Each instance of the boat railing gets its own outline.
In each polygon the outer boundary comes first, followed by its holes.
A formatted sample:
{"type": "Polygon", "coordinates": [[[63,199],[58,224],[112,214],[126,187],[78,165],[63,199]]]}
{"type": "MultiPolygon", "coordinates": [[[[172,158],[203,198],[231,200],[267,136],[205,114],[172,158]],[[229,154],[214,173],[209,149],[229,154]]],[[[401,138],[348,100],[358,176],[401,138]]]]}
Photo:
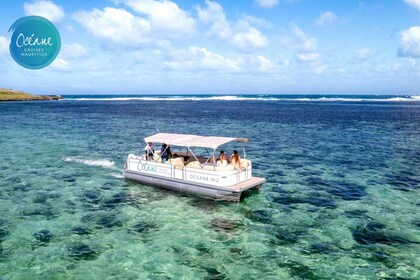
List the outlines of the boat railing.
{"type": "MultiPolygon", "coordinates": [[[[235,182],[236,184],[249,179],[252,177],[252,166],[250,162],[246,162],[246,166],[242,166],[241,168],[236,168],[229,173],[227,174],[218,174],[217,170],[215,169],[211,170],[200,168],[194,168],[186,166],[185,165],[182,169],[182,175],[183,173],[182,179],[185,179],[184,180],[188,178],[187,173],[191,174],[193,173],[210,175],[214,176],[218,176],[222,179],[228,178],[226,177],[229,176],[235,176],[235,182]]],[[[175,165],[170,165],[173,166],[175,165]]]]}
{"type": "Polygon", "coordinates": [[[134,170],[147,173],[152,175],[197,182],[202,182],[210,184],[219,184],[225,183],[234,185],[252,178],[252,164],[247,160],[246,165],[240,168],[236,168],[231,171],[219,171],[201,168],[198,168],[186,166],[181,167],[170,163],[162,163],[152,160],[147,161],[144,156],[136,156],[132,155],[126,162],[126,168],[129,170],[134,170]]]}

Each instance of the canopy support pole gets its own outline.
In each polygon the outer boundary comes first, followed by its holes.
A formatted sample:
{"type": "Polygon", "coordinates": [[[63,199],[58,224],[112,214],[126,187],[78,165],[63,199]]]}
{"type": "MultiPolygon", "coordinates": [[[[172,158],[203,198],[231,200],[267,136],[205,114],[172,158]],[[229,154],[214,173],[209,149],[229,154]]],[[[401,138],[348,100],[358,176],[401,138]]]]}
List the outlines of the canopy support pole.
{"type": "Polygon", "coordinates": [[[201,164],[195,155],[190,148],[191,147],[187,147],[188,151],[190,151],[193,156],[197,161],[200,165],[201,167],[201,164]]]}
{"type": "Polygon", "coordinates": [[[201,166],[204,167],[205,164],[208,163],[212,156],[214,157],[215,150],[213,150],[213,152],[201,166]]]}
{"type": "MultiPolygon", "coordinates": [[[[211,155],[207,158],[206,162],[201,166],[203,166],[213,157],[214,160],[214,154],[216,150],[214,149],[211,155]]],[[[215,160],[213,164],[214,169],[215,171],[215,160]]]]}

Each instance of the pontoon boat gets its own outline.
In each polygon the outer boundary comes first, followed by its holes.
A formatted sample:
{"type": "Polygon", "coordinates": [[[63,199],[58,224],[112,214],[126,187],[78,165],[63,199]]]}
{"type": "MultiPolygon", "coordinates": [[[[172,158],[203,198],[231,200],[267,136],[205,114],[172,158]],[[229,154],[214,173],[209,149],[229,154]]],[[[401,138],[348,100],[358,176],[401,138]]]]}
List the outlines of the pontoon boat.
{"type": "Polygon", "coordinates": [[[182,134],[158,133],[144,139],[146,143],[153,143],[158,149],[154,151],[153,156],[129,154],[125,164],[123,173],[125,178],[139,182],[146,185],[150,185],[185,193],[213,199],[235,201],[240,201],[244,192],[251,189],[260,189],[266,178],[252,177],[252,162],[246,158],[245,149],[239,163],[233,164],[229,164],[225,161],[216,159],[216,152],[220,146],[233,142],[239,142],[246,143],[249,139],[241,138],[190,135],[182,134]],[[167,160],[161,158],[160,146],[157,147],[157,143],[167,144],[172,150],[172,155],[176,154],[176,158],[173,157],[167,160]],[[208,153],[204,155],[199,154],[200,150],[204,150],[208,153]],[[174,146],[183,149],[183,151],[174,150],[174,146]]]}

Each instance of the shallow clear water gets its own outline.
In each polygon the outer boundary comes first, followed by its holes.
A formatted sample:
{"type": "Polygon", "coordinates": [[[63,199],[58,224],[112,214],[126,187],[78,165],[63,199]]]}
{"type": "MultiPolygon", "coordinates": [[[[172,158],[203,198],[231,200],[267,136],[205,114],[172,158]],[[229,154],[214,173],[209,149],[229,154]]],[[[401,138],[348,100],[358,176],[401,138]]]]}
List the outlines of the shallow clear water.
{"type": "Polygon", "coordinates": [[[420,179],[420,104],[416,102],[342,102],[338,101],[316,102],[282,100],[148,101],[142,100],[120,101],[65,100],[57,102],[24,102],[0,103],[0,279],[290,279],[420,279],[419,195],[420,179]],[[262,192],[250,194],[242,203],[217,202],[170,192],[126,181],[120,175],[127,153],[138,153],[144,146],[143,138],[156,132],[156,128],[163,132],[248,137],[247,156],[254,161],[255,175],[268,178],[262,192]]]}

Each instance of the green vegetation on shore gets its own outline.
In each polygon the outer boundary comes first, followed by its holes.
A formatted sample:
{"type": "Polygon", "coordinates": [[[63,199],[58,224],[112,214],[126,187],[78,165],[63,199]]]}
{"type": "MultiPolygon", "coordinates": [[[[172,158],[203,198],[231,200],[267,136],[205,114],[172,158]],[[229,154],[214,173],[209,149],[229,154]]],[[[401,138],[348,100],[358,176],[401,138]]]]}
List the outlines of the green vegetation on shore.
{"type": "Polygon", "coordinates": [[[58,100],[63,98],[61,96],[51,95],[32,95],[28,93],[20,91],[18,91],[7,89],[0,88],[0,101],[22,101],[43,100],[58,100]]]}

